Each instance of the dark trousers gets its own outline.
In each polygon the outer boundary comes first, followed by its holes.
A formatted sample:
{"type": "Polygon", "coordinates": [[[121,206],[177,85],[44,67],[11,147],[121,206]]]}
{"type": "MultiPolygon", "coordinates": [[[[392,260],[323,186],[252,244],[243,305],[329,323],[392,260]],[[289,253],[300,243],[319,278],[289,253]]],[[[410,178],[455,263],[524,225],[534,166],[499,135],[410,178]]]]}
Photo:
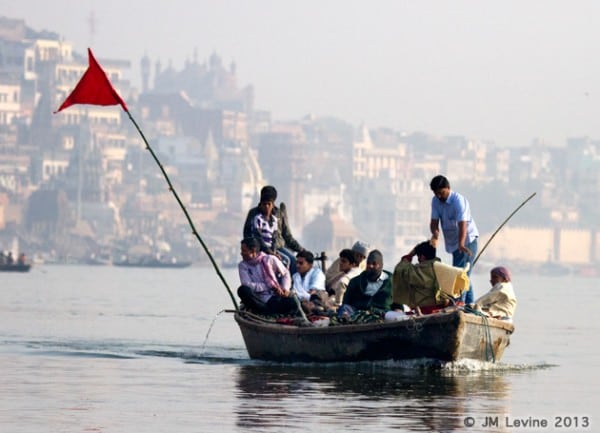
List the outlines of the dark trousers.
{"type": "Polygon", "coordinates": [[[276,251],[280,254],[282,261],[290,271],[290,276],[297,272],[296,263],[296,257],[293,251],[289,249],[284,247],[285,248],[280,248],[276,251]]]}
{"type": "Polygon", "coordinates": [[[243,285],[238,288],[237,293],[246,308],[255,312],[263,314],[294,314],[299,311],[295,300],[291,297],[285,297],[277,295],[272,295],[266,303],[260,300],[250,287],[243,285]]]}
{"type": "MultiPolygon", "coordinates": [[[[471,252],[470,256],[467,254],[457,249],[457,250],[453,252],[453,266],[458,267],[464,268],[468,262],[470,263],[470,267],[467,274],[470,278],[471,271],[473,267],[473,261],[477,255],[478,243],[476,237],[472,242],[465,245],[471,252]]],[[[469,290],[463,293],[460,300],[468,304],[474,302],[474,295],[471,281],[469,280],[469,290]]]]}

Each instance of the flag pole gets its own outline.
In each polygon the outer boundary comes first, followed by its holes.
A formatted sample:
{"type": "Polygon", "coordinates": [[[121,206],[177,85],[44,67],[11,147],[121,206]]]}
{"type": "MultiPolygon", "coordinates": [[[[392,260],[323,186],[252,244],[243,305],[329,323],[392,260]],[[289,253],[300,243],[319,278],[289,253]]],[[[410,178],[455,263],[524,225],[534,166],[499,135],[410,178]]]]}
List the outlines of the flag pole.
{"type": "Polygon", "coordinates": [[[137,130],[145,143],[147,149],[160,169],[164,178],[169,186],[169,190],[171,191],[183,212],[191,229],[193,234],[200,243],[210,260],[217,274],[223,283],[237,311],[239,308],[237,302],[227,282],[207,246],[199,235],[191,218],[186,208],[172,184],[162,164],[149,144],[142,131],[132,116],[129,110],[125,110],[137,130]]]}
{"type": "Polygon", "coordinates": [[[219,277],[225,286],[237,311],[239,309],[237,302],[218,266],[208,248],[197,232],[192,220],[172,184],[164,168],[146,139],[142,131],[132,116],[123,100],[116,91],[112,85],[106,73],[99,64],[95,58],[90,48],[88,48],[88,68],[84,73],[80,80],[55,113],[55,114],[72,105],[79,104],[87,104],[105,106],[119,104],[127,114],[141,136],[147,148],[160,169],[171,191],[187,219],[188,223],[192,229],[193,233],[204,249],[219,277]]]}

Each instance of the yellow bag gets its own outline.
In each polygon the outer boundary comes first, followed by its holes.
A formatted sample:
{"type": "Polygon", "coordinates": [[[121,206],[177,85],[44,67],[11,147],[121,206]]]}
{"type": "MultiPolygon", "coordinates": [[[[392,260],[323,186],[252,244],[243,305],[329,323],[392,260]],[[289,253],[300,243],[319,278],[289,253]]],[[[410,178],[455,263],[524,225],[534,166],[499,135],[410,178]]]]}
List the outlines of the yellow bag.
{"type": "Polygon", "coordinates": [[[469,289],[469,278],[464,268],[454,267],[437,261],[432,265],[441,290],[452,298],[456,298],[469,289]]]}
{"type": "Polygon", "coordinates": [[[416,265],[406,262],[400,262],[395,267],[392,280],[393,303],[409,305],[412,309],[417,306],[424,307],[429,306],[444,305],[449,297],[456,298],[469,288],[469,279],[464,269],[446,265],[437,260],[430,260],[416,265]]]}

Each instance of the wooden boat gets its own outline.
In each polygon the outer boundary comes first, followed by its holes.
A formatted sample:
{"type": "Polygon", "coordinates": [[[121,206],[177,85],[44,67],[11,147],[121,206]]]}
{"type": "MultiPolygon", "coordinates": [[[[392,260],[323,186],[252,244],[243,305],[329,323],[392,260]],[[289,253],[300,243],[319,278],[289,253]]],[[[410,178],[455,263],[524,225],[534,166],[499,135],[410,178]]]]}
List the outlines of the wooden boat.
{"type": "Polygon", "coordinates": [[[0,267],[0,272],[29,272],[31,268],[31,264],[27,263],[16,263],[12,264],[1,264],[0,267]]]}
{"type": "Polygon", "coordinates": [[[462,359],[470,359],[495,362],[500,360],[514,330],[511,323],[464,312],[461,308],[450,311],[411,317],[405,320],[380,323],[351,324],[320,327],[307,325],[286,325],[266,321],[260,317],[243,311],[236,311],[234,317],[240,328],[249,356],[253,359],[287,362],[335,362],[413,359],[429,358],[441,361],[454,361],[462,359]]]}
{"type": "Polygon", "coordinates": [[[540,265],[538,269],[538,274],[544,276],[566,276],[571,273],[571,269],[568,267],[559,263],[551,261],[547,261],[540,265]]]}

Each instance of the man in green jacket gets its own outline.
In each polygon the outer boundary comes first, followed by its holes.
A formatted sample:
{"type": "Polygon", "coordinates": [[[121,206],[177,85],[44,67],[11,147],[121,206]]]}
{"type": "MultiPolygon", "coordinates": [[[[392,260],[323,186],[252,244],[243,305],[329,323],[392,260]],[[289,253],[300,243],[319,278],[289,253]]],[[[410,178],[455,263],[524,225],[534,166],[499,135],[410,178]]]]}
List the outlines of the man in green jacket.
{"type": "Polygon", "coordinates": [[[382,315],[390,309],[392,298],[392,284],[391,273],[383,269],[383,258],[382,253],[378,250],[372,250],[367,257],[366,269],[359,275],[351,279],[349,283],[343,299],[342,304],[338,310],[338,317],[350,318],[356,313],[360,311],[366,311],[376,315],[382,315]]]}
{"type": "Polygon", "coordinates": [[[411,308],[421,305],[435,305],[442,302],[439,286],[434,269],[434,263],[441,261],[436,256],[436,248],[428,241],[424,241],[415,246],[411,252],[402,257],[402,259],[395,267],[392,280],[392,294],[393,300],[392,309],[403,309],[402,306],[407,305],[411,308]],[[413,256],[417,257],[417,264],[411,264],[413,256]]]}

